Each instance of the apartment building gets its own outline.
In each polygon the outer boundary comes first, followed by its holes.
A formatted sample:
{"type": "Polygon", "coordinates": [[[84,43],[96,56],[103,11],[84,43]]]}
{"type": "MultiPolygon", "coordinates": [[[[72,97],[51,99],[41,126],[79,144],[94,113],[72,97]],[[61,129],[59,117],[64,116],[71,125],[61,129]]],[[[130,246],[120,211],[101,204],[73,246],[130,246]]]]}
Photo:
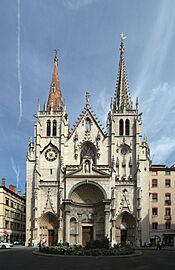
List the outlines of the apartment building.
{"type": "Polygon", "coordinates": [[[154,244],[157,238],[160,238],[166,246],[175,246],[175,200],[174,202],[175,194],[175,166],[170,167],[166,167],[166,165],[152,165],[150,168],[150,205],[149,209],[150,209],[149,213],[150,225],[150,241],[154,244]]]}
{"type": "Polygon", "coordinates": [[[6,241],[10,241],[12,242],[16,240],[20,240],[25,241],[25,223],[26,219],[25,214],[26,210],[25,209],[25,199],[22,195],[21,193],[17,193],[16,191],[16,187],[10,184],[8,188],[4,185],[6,184],[6,179],[2,177],[2,182],[0,188],[0,240],[6,241]]]}

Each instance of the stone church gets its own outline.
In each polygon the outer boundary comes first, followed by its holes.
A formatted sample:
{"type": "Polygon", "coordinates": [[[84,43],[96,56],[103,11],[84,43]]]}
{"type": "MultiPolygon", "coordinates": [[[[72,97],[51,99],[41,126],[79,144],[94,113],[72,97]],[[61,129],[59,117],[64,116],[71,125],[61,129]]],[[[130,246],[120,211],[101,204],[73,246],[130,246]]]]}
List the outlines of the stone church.
{"type": "Polygon", "coordinates": [[[26,170],[26,191],[27,195],[26,228],[26,242],[31,241],[36,244],[44,240],[48,246],[56,241],[61,242],[68,242],[72,245],[77,243],[84,245],[92,239],[103,239],[106,235],[110,240],[111,244],[130,241],[137,245],[149,240],[149,147],[146,140],[142,138],[142,121],[137,98],[135,107],[130,96],[124,58],[124,40],[121,35],[119,67],[115,93],[108,112],[106,130],[103,130],[90,105],[90,94],[86,92],[86,100],[85,107],[77,121],[74,129],[70,129],[68,116],[60,87],[57,53],[55,54],[52,80],[47,104],[41,109],[39,103],[34,128],[34,139],[29,142],[27,155],[26,170]]]}

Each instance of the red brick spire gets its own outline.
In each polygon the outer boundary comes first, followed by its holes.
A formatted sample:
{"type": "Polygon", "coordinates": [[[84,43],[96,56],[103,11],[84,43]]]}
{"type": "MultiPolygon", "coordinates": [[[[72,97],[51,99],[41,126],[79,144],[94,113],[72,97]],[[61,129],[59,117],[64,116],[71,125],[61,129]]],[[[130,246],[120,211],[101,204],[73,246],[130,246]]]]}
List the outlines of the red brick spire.
{"type": "Polygon", "coordinates": [[[60,87],[60,83],[58,73],[58,61],[57,52],[55,49],[54,66],[54,67],[52,79],[50,90],[47,106],[47,111],[51,111],[49,110],[53,109],[53,111],[58,111],[60,106],[62,103],[62,96],[60,87]]]}

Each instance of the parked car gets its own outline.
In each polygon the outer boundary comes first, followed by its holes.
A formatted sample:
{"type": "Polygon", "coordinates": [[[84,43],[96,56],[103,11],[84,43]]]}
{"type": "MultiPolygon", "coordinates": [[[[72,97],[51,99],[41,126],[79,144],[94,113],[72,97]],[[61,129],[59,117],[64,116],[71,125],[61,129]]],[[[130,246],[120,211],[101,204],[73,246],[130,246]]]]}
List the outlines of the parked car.
{"type": "Polygon", "coordinates": [[[4,242],[0,241],[0,248],[4,249],[8,248],[12,248],[13,246],[13,244],[6,242],[4,242]]]}
{"type": "Polygon", "coordinates": [[[15,240],[13,244],[16,245],[24,245],[24,241],[20,240],[16,240],[16,242],[15,240]]]}

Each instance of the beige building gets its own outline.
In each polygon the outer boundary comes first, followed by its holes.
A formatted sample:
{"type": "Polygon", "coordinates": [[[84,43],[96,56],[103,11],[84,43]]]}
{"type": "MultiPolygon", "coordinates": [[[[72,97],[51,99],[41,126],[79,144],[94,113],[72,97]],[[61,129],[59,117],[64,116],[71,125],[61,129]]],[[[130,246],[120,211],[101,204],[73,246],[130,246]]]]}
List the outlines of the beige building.
{"type": "Polygon", "coordinates": [[[54,68],[48,100],[42,110],[39,103],[34,128],[34,140],[29,141],[26,166],[26,202],[27,206],[26,213],[26,244],[31,240],[36,244],[44,240],[49,246],[55,241],[84,244],[91,239],[102,239],[106,236],[110,238],[111,244],[123,242],[128,240],[138,245],[149,240],[149,148],[146,140],[142,140],[142,121],[137,98],[135,107],[130,96],[124,60],[124,51],[123,36],[121,36],[119,68],[116,89],[107,117],[107,128],[103,130],[90,105],[90,94],[86,92],[86,101],[85,106],[73,129],[69,129],[69,120],[65,105],[63,101],[58,72],[58,59],[56,54],[54,60],[54,68]]]}
{"type": "Polygon", "coordinates": [[[8,189],[5,185],[6,180],[4,179],[6,178],[2,178],[2,183],[0,187],[0,240],[10,241],[14,241],[19,240],[25,241],[25,221],[26,223],[25,215],[26,217],[25,210],[26,212],[25,205],[25,198],[20,193],[16,194],[16,187],[10,184],[8,189]]]}
{"type": "Polygon", "coordinates": [[[150,238],[152,243],[155,243],[156,238],[160,238],[164,243],[165,245],[170,246],[175,246],[175,204],[174,200],[175,196],[175,166],[169,167],[164,166],[166,165],[152,165],[150,168],[150,215],[149,213],[150,221],[150,238]]]}

